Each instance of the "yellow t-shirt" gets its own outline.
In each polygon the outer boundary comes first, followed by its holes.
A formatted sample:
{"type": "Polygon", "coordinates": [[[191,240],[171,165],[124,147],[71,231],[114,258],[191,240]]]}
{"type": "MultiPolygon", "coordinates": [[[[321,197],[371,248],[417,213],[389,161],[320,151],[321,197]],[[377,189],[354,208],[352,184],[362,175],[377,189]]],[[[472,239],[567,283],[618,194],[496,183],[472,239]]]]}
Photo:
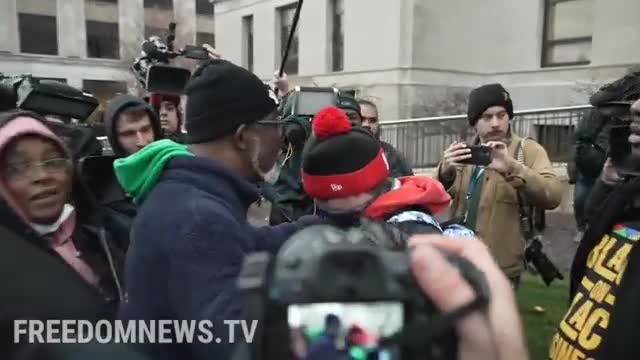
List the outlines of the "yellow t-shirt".
{"type": "Polygon", "coordinates": [[[587,268],[585,274],[578,287],[569,309],[560,323],[558,330],[552,339],[549,351],[549,360],[581,360],[594,359],[606,333],[618,289],[626,268],[629,255],[634,245],[640,237],[640,231],[621,224],[614,226],[612,233],[604,236],[596,247],[591,250],[587,262],[587,268]]]}

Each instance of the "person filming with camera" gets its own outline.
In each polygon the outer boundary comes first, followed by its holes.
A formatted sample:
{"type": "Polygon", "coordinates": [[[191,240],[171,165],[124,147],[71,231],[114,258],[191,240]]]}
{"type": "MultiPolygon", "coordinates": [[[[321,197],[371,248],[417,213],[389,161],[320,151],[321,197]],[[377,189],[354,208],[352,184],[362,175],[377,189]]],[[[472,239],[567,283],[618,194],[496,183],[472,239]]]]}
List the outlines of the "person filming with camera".
{"type": "Polygon", "coordinates": [[[544,148],[534,140],[520,137],[512,131],[513,103],[509,93],[499,84],[488,84],[475,89],[469,95],[468,119],[476,134],[470,145],[460,142],[453,143],[445,151],[436,176],[453,197],[451,212],[453,217],[459,218],[485,242],[516,289],[524,268],[525,241],[531,240],[521,220],[524,211],[532,207],[548,210],[555,208],[560,204],[562,193],[562,184],[553,171],[549,158],[544,148]]]}
{"type": "Polygon", "coordinates": [[[636,99],[631,108],[631,123],[615,125],[610,129],[610,154],[585,206],[589,210],[588,217],[589,224],[577,250],[571,269],[570,295],[571,303],[551,341],[549,352],[549,359],[557,360],[569,357],[600,360],[638,359],[640,354],[634,332],[640,328],[640,314],[637,303],[640,298],[640,287],[635,283],[640,264],[640,253],[636,247],[640,236],[640,203],[637,198],[640,187],[640,100],[636,99]]]}

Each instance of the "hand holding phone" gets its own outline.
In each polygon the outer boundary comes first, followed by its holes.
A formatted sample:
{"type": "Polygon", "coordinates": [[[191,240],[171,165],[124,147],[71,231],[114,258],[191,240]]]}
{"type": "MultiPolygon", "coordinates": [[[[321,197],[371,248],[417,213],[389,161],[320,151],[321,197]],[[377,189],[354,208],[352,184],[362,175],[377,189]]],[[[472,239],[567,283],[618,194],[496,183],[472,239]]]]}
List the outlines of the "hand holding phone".
{"type": "Polygon", "coordinates": [[[467,147],[471,156],[466,159],[460,161],[460,163],[464,164],[482,166],[488,166],[492,161],[492,148],[488,146],[484,145],[472,145],[467,147]]]}
{"type": "Polygon", "coordinates": [[[441,169],[444,173],[449,173],[454,170],[457,166],[461,165],[461,161],[468,159],[471,157],[470,151],[465,143],[459,142],[454,142],[444,151],[441,169]]]}

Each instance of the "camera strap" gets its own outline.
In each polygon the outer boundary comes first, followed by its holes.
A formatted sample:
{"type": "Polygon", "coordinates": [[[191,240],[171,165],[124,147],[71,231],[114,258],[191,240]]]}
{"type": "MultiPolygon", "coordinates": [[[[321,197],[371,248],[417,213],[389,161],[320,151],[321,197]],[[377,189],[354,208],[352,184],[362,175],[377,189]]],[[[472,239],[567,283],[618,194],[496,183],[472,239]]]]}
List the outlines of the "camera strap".
{"type": "Polygon", "coordinates": [[[481,190],[484,180],[484,175],[485,169],[479,166],[475,166],[472,172],[468,189],[466,196],[466,210],[464,214],[464,225],[475,232],[477,213],[479,206],[481,194],[481,190]]]}
{"type": "MultiPolygon", "coordinates": [[[[532,207],[528,205],[524,195],[521,190],[516,190],[518,201],[520,220],[520,224],[523,235],[527,243],[531,240],[536,236],[534,229],[533,223],[533,219],[532,215],[533,211],[532,207]]],[[[518,144],[516,152],[516,160],[522,165],[526,166],[526,161],[524,153],[524,143],[527,138],[522,138],[518,144]]]]}

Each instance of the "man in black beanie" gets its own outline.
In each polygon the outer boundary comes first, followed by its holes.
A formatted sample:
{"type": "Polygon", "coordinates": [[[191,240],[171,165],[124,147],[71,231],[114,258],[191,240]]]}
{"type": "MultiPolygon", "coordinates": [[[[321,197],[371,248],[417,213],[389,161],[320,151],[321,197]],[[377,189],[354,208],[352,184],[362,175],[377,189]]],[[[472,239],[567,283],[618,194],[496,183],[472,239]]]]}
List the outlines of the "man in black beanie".
{"type": "Polygon", "coordinates": [[[256,182],[276,180],[280,166],[283,124],[277,111],[278,101],[273,91],[249,71],[224,60],[210,60],[196,70],[186,88],[186,124],[188,146],[166,139],[149,145],[134,155],[116,163],[116,171],[121,183],[141,207],[131,232],[132,241],[126,266],[126,288],[129,298],[122,310],[122,318],[150,320],[165,319],[211,321],[213,337],[222,341],[205,343],[196,338],[192,344],[147,344],[143,350],[155,359],[230,359],[233,351],[233,340],[228,338],[229,330],[224,321],[242,319],[243,305],[235,285],[245,256],[253,251],[268,251],[275,254],[290,235],[304,226],[318,223],[317,217],[303,217],[294,224],[257,228],[248,224],[247,213],[249,206],[260,198],[256,182]]]}
{"type": "MultiPolygon", "coordinates": [[[[343,110],[352,124],[359,127],[361,126],[368,130],[378,139],[381,146],[383,147],[385,155],[389,163],[391,175],[394,177],[410,176],[414,175],[412,169],[404,158],[392,145],[382,141],[379,138],[379,131],[376,133],[371,130],[369,126],[364,127],[361,102],[357,100],[348,94],[341,94],[338,96],[337,107],[343,110]]],[[[365,103],[373,105],[370,101],[365,103]]]]}
{"type": "Polygon", "coordinates": [[[362,119],[360,106],[355,98],[348,94],[340,93],[337,98],[337,107],[341,109],[347,116],[347,117],[354,126],[362,126],[362,119]]]}
{"type": "Polygon", "coordinates": [[[559,205],[562,197],[562,184],[555,174],[545,149],[533,139],[519,137],[511,131],[511,122],[514,116],[513,104],[510,94],[499,84],[488,84],[475,89],[469,94],[468,119],[470,126],[474,128],[476,135],[471,144],[491,147],[491,163],[487,166],[476,166],[463,163],[471,158],[471,151],[465,142],[455,142],[446,149],[438,170],[437,176],[454,199],[451,210],[453,216],[463,219],[465,225],[476,232],[487,245],[503,270],[516,288],[519,283],[520,275],[525,270],[524,255],[526,239],[521,228],[519,197],[523,198],[523,208],[533,207],[541,209],[553,209],[559,205]]]}
{"type": "MultiPolygon", "coordinates": [[[[353,126],[343,112],[334,107],[327,107],[314,116],[312,124],[313,133],[305,145],[302,164],[302,179],[305,192],[314,199],[318,213],[321,217],[331,220],[333,225],[343,228],[358,226],[363,217],[393,226],[406,235],[419,234],[445,234],[459,236],[474,236],[472,232],[460,226],[447,226],[439,224],[434,217],[448,208],[451,198],[442,185],[436,180],[426,176],[413,176],[397,179],[390,175],[389,165],[383,148],[380,143],[369,131],[357,126],[353,126]]],[[[398,239],[393,239],[395,248],[403,248],[404,244],[398,239]]]]}
{"type": "Polygon", "coordinates": [[[414,175],[413,170],[409,163],[400,151],[399,151],[392,145],[384,141],[380,140],[381,131],[381,127],[379,122],[378,111],[376,104],[369,100],[359,99],[358,103],[360,107],[360,112],[362,120],[362,126],[370,131],[380,142],[384,150],[390,166],[391,174],[393,177],[412,176],[414,175]]]}

